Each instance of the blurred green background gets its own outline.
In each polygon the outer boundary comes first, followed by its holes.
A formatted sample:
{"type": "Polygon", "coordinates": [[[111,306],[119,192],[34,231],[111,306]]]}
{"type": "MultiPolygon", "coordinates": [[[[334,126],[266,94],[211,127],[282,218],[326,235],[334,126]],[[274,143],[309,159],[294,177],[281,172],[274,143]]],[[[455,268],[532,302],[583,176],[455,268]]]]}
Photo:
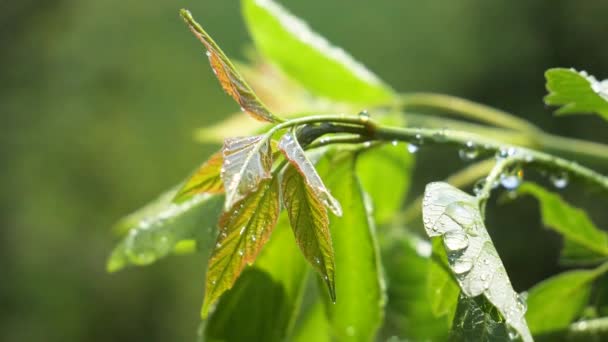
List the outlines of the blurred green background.
{"type": "MultiPolygon", "coordinates": [[[[109,229],[114,221],[185,177],[213,148],[193,142],[193,130],[223,118],[238,107],[221,90],[211,72],[202,49],[178,17],[179,8],[188,7],[231,57],[243,60],[250,42],[236,0],[141,1],[107,0],[22,0],[0,2],[0,205],[0,341],[192,341],[196,333],[203,290],[204,266],[197,256],[168,258],[150,267],[126,270],[112,275],[105,274],[105,259],[115,242],[109,229]]],[[[608,47],[606,43],[608,8],[607,1],[482,1],[310,0],[281,2],[335,44],[343,47],[399,91],[436,91],[462,96],[517,113],[551,132],[608,143],[608,125],[595,116],[553,118],[540,100],[545,93],[543,71],[552,66],[578,67],[602,77],[608,76],[608,47]]],[[[525,199],[489,208],[488,224],[517,291],[523,291],[539,280],[559,270],[556,263],[560,241],[555,235],[541,229],[535,200],[525,199]]],[[[464,165],[450,148],[428,148],[420,153],[412,196],[420,193],[425,182],[441,179],[464,165]]],[[[608,228],[607,197],[590,189],[571,186],[564,194],[576,204],[587,207],[598,226],[608,228]]],[[[595,165],[600,172],[608,173],[608,165],[595,165]]]]}

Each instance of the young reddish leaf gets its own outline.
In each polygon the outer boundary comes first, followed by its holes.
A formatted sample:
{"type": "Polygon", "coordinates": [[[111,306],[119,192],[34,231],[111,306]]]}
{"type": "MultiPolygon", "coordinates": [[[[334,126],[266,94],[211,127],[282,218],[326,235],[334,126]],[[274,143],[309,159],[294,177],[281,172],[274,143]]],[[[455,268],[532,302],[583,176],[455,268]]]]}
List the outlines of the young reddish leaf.
{"type": "Polygon", "coordinates": [[[219,47],[213,40],[193,18],[191,14],[188,10],[182,9],[180,13],[182,17],[196,37],[202,42],[206,49],[211,66],[223,89],[227,93],[241,106],[241,109],[257,120],[271,122],[281,122],[283,120],[272,114],[261,101],[244,79],[237,71],[234,66],[219,47]]]}
{"type": "Polygon", "coordinates": [[[302,148],[293,134],[289,132],[284,135],[281,139],[278,147],[289,161],[298,171],[304,178],[318,199],[333,212],[336,216],[342,216],[342,209],[340,203],[331,195],[329,191],[323,183],[314,166],[306,156],[302,148]]]}
{"type": "Polygon", "coordinates": [[[277,222],[280,208],[278,182],[276,178],[262,181],[258,189],[247,197],[241,200],[232,212],[224,212],[219,221],[219,233],[215,248],[210,258],[207,271],[205,296],[202,311],[203,318],[207,317],[210,307],[223,293],[231,288],[241,273],[246,264],[252,264],[255,260],[262,247],[268,239],[277,222]]]}
{"type": "Polygon", "coordinates": [[[327,210],[312,188],[294,166],[290,165],[283,175],[282,186],[283,203],[287,211],[291,225],[296,241],[302,252],[311,265],[320,273],[328,287],[331,299],[335,301],[335,292],[334,273],[335,267],[334,254],[329,227],[329,220],[327,210]]]}
{"type": "Polygon", "coordinates": [[[225,139],[223,150],[223,166],[221,170],[221,177],[223,180],[226,193],[225,210],[230,210],[234,204],[242,199],[250,193],[256,190],[262,181],[271,178],[272,156],[271,147],[268,141],[264,135],[259,136],[230,138],[225,139]]]}
{"type": "Polygon", "coordinates": [[[224,188],[221,176],[221,171],[223,160],[223,155],[221,151],[214,154],[204,163],[199,168],[180,189],[172,202],[179,203],[184,201],[195,195],[204,193],[215,194],[224,193],[224,188]]]}

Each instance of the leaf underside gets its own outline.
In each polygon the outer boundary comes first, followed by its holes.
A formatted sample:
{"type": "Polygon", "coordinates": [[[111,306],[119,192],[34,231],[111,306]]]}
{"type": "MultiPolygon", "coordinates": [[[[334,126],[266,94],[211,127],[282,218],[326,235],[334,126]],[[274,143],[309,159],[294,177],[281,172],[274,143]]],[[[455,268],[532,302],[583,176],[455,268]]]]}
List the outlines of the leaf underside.
{"type": "Polygon", "coordinates": [[[429,237],[441,236],[447,253],[449,265],[464,295],[470,298],[484,295],[496,308],[504,318],[509,326],[517,332],[525,342],[533,340],[525,320],[525,308],[519,299],[518,295],[513,289],[505,269],[485,227],[475,198],[446,183],[439,182],[427,184],[423,204],[423,219],[425,228],[429,237]]]}
{"type": "Polygon", "coordinates": [[[558,114],[597,113],[608,121],[608,80],[598,81],[593,76],[589,75],[585,72],[578,72],[573,69],[555,68],[548,70],[545,74],[547,82],[546,86],[549,93],[544,100],[548,105],[563,106],[555,112],[558,114]]]}
{"type": "Polygon", "coordinates": [[[329,226],[329,220],[327,211],[323,204],[295,167],[289,166],[283,176],[282,186],[283,196],[283,202],[288,214],[296,241],[302,252],[308,261],[320,274],[327,285],[331,297],[335,302],[335,268],[334,253],[329,226]]]}
{"type": "Polygon", "coordinates": [[[221,151],[214,154],[204,163],[197,170],[185,183],[180,189],[173,200],[174,202],[179,203],[188,199],[197,194],[207,193],[210,194],[217,194],[225,192],[221,176],[221,170],[223,162],[223,156],[221,151]]]}
{"type": "Polygon", "coordinates": [[[472,298],[461,295],[454,320],[453,327],[450,336],[450,341],[473,341],[486,342],[503,341],[505,342],[514,340],[509,335],[508,327],[492,305],[485,297],[481,296],[472,298]]]}
{"type": "Polygon", "coordinates": [[[279,211],[279,195],[278,182],[276,178],[262,181],[258,189],[239,202],[231,212],[224,212],[219,221],[219,233],[215,247],[209,261],[206,279],[205,295],[202,313],[203,319],[207,316],[212,304],[227,290],[231,288],[245,266],[253,263],[264,244],[269,237],[277,222],[279,211]]]}
{"type": "Polygon", "coordinates": [[[272,156],[271,147],[264,134],[258,136],[229,138],[225,139],[223,149],[223,165],[221,173],[226,193],[225,210],[227,211],[231,209],[235,203],[243,199],[249,194],[257,189],[262,181],[272,178],[271,172],[272,162],[272,156]]]}
{"type": "Polygon", "coordinates": [[[241,109],[257,120],[271,122],[281,122],[282,120],[271,113],[261,101],[216,43],[193,18],[190,12],[186,10],[181,10],[180,14],[189,27],[193,34],[202,42],[206,49],[208,58],[212,68],[223,89],[227,93],[240,105],[241,109]]]}

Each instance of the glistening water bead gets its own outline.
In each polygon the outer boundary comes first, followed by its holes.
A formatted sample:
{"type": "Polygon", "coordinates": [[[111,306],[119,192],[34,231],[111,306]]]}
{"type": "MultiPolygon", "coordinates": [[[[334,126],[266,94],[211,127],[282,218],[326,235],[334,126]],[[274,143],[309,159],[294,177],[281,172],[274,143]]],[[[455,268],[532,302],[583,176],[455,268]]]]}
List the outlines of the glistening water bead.
{"type": "Polygon", "coordinates": [[[523,177],[523,170],[519,169],[512,172],[506,172],[501,174],[500,177],[500,183],[505,189],[509,190],[513,190],[517,188],[521,184],[523,177]]]}
{"type": "Polygon", "coordinates": [[[479,149],[474,142],[470,141],[468,141],[465,145],[465,146],[460,149],[458,153],[461,160],[466,161],[474,160],[474,159],[478,157],[479,153],[479,149]]]}
{"type": "Polygon", "coordinates": [[[562,188],[568,187],[567,186],[569,182],[569,177],[567,172],[561,171],[562,172],[555,173],[550,175],[550,180],[553,185],[554,186],[559,189],[564,189],[562,188]]]}

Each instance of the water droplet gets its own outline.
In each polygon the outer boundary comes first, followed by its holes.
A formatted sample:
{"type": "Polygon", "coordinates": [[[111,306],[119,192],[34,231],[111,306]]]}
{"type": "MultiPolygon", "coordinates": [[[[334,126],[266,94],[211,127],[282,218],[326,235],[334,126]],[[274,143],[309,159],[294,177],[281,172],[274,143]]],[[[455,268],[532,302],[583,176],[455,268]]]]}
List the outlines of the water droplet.
{"type": "Polygon", "coordinates": [[[251,241],[255,242],[257,239],[255,235],[251,235],[251,241]]]}
{"type": "Polygon", "coordinates": [[[360,119],[364,122],[365,122],[369,121],[370,117],[370,116],[367,110],[362,110],[358,115],[360,119]]]}
{"type": "Polygon", "coordinates": [[[240,107],[240,109],[243,113],[244,112],[246,111],[244,107],[240,107]]]}
{"type": "Polygon", "coordinates": [[[437,142],[444,142],[446,139],[446,134],[444,129],[441,130],[433,134],[433,139],[437,142]]]}
{"type": "Polygon", "coordinates": [[[527,303],[528,293],[526,292],[522,292],[521,294],[517,295],[517,302],[521,313],[524,314],[527,310],[527,303]]]}
{"type": "Polygon", "coordinates": [[[314,260],[316,264],[320,264],[321,261],[320,260],[318,257],[315,257],[314,260]]]}
{"type": "Polygon", "coordinates": [[[412,153],[412,154],[416,153],[419,149],[419,146],[413,143],[408,143],[407,148],[408,152],[412,153]]]}
{"type": "Polygon", "coordinates": [[[463,250],[467,248],[469,244],[468,236],[462,231],[458,230],[453,230],[445,233],[443,240],[445,246],[448,251],[453,252],[458,252],[463,250]]]}
{"type": "Polygon", "coordinates": [[[557,188],[560,189],[566,188],[569,183],[569,177],[567,172],[562,171],[551,175],[550,178],[551,183],[557,188]]]}
{"type": "Polygon", "coordinates": [[[500,183],[505,189],[509,190],[513,190],[517,188],[521,184],[523,177],[523,171],[520,169],[510,172],[506,172],[500,175],[500,183]]]}
{"type": "Polygon", "coordinates": [[[479,179],[474,185],[473,188],[473,192],[475,195],[479,195],[485,186],[486,180],[485,178],[481,178],[483,179],[479,179]]]}
{"type": "Polygon", "coordinates": [[[453,272],[457,275],[463,275],[471,271],[473,265],[471,261],[467,259],[459,259],[455,260],[452,266],[453,272]]]}
{"type": "Polygon", "coordinates": [[[500,148],[496,153],[496,158],[498,159],[502,159],[513,156],[516,154],[517,154],[517,149],[516,149],[513,147],[510,147],[506,148],[500,148]]]}
{"type": "Polygon", "coordinates": [[[519,338],[519,333],[514,329],[510,327],[509,326],[508,333],[509,337],[511,340],[515,340],[519,338]]]}
{"type": "Polygon", "coordinates": [[[215,246],[217,247],[215,248],[221,248],[222,244],[219,242],[217,242],[215,246]]]}
{"type": "Polygon", "coordinates": [[[217,282],[216,279],[212,279],[211,282],[212,285],[216,285],[217,282]]]}
{"type": "Polygon", "coordinates": [[[397,140],[392,140],[394,141],[391,141],[392,146],[397,146],[398,142],[397,140]]]}
{"type": "Polygon", "coordinates": [[[448,205],[445,210],[445,214],[454,221],[460,225],[464,227],[468,227],[474,223],[474,216],[471,211],[458,202],[453,202],[448,205]]]}
{"type": "Polygon", "coordinates": [[[460,149],[458,153],[461,160],[466,161],[474,160],[479,154],[479,150],[475,143],[471,141],[468,141],[463,148],[460,149]]]}
{"type": "Polygon", "coordinates": [[[414,140],[413,142],[418,145],[422,145],[424,142],[423,136],[419,133],[415,135],[414,140]]]}
{"type": "Polygon", "coordinates": [[[206,51],[205,53],[207,57],[210,57],[211,55],[210,51],[206,51]]]}
{"type": "Polygon", "coordinates": [[[240,256],[243,256],[244,254],[244,252],[241,248],[238,252],[239,257],[240,256]]]}
{"type": "Polygon", "coordinates": [[[371,142],[367,141],[363,143],[363,145],[365,148],[369,148],[371,146],[371,142]]]}
{"type": "Polygon", "coordinates": [[[240,229],[239,234],[239,235],[243,235],[243,234],[245,231],[246,227],[244,226],[240,229]]]}

